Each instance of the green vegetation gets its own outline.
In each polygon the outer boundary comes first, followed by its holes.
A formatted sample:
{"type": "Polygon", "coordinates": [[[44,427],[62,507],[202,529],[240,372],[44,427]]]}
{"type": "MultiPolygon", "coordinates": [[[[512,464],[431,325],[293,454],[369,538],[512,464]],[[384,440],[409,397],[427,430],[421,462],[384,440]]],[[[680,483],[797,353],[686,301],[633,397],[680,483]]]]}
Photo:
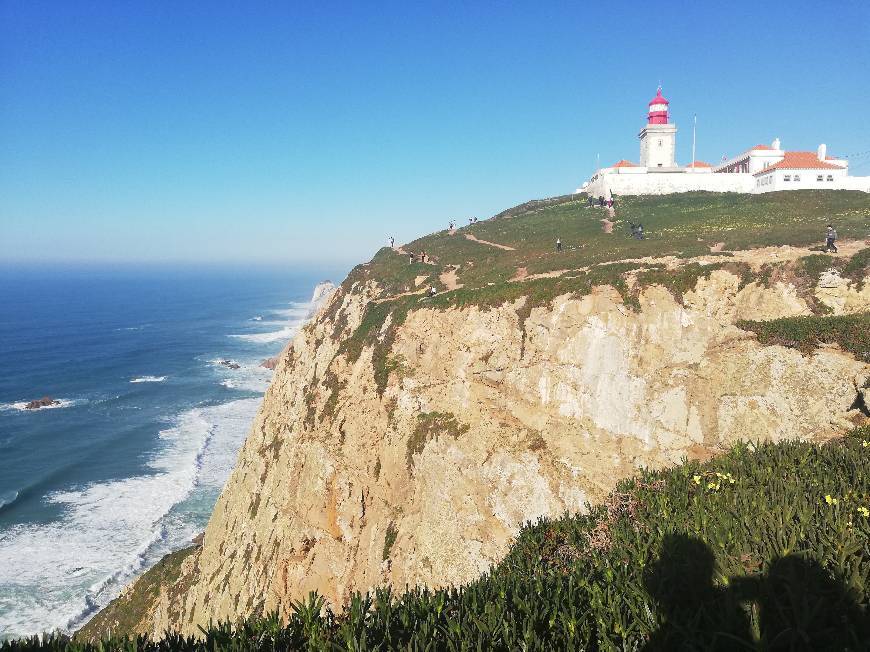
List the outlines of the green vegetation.
{"type": "Polygon", "coordinates": [[[870,275],[870,248],[865,248],[854,255],[841,269],[841,273],[844,277],[848,278],[856,283],[859,290],[863,288],[867,276],[870,275]]]}
{"type": "Polygon", "coordinates": [[[768,321],[741,321],[737,323],[739,328],[755,332],[763,345],[780,345],[798,349],[804,353],[810,353],[821,344],[838,344],[842,350],[851,352],[859,360],[870,361],[870,312],[852,315],[838,316],[814,316],[785,318],[768,321]]]}
{"type": "MultiPolygon", "coordinates": [[[[110,628],[115,631],[125,632],[132,631],[146,618],[149,608],[159,596],[161,586],[172,586],[180,576],[182,562],[197,549],[195,545],[167,555],[139,578],[136,591],[128,593],[118,598],[106,609],[100,612],[80,630],[79,637],[83,639],[93,636],[97,632],[104,631],[110,628]]],[[[5,650],[6,646],[0,645],[0,650],[5,650]]]]}
{"type": "MultiPolygon", "coordinates": [[[[486,575],[464,587],[445,590],[416,589],[397,595],[385,589],[368,595],[355,595],[338,616],[316,595],[294,605],[286,626],[275,615],[205,629],[203,641],[171,635],[156,643],[144,637],[111,639],[99,647],[71,642],[63,636],[5,642],[0,652],[46,649],[105,650],[352,650],[621,650],[625,649],[772,650],[789,649],[860,650],[870,636],[870,427],[864,427],[824,446],[803,442],[739,446],[707,463],[688,462],[664,471],[642,471],[637,477],[621,482],[604,502],[586,513],[524,526],[506,558],[486,575]]],[[[386,537],[384,551],[386,558],[396,537],[386,537]]]]}
{"type": "Polygon", "coordinates": [[[442,435],[448,435],[455,439],[469,430],[469,426],[459,422],[453,414],[438,412],[420,413],[417,418],[417,423],[407,442],[406,461],[409,472],[413,467],[413,455],[422,452],[429,441],[442,435]]]}
{"type": "Polygon", "coordinates": [[[385,535],[385,539],[382,558],[385,562],[389,558],[392,547],[394,544],[397,537],[398,531],[393,522],[388,524],[388,526],[385,535]]]}
{"type": "MultiPolygon", "coordinates": [[[[549,305],[558,295],[583,296],[600,284],[615,287],[628,307],[639,310],[638,294],[649,285],[663,285],[680,303],[700,278],[707,278],[713,270],[725,269],[739,276],[741,287],[755,280],[766,286],[778,280],[794,283],[815,314],[830,312],[812,293],[820,274],[831,267],[861,285],[870,264],[870,247],[860,251],[850,259],[810,254],[811,249],[820,250],[826,223],[834,222],[843,239],[864,237],[870,212],[870,199],[865,193],[838,191],[795,191],[760,195],[697,192],[673,195],[617,198],[617,220],[612,234],[603,232],[600,222],[607,212],[586,207],[585,196],[567,196],[529,202],[503,212],[494,218],[458,229],[453,235],[443,230],[407,244],[404,250],[418,254],[424,250],[435,264],[409,263],[408,255],[383,247],[368,264],[357,266],[341,286],[344,292],[358,282],[374,281],[386,292],[386,300],[369,304],[359,327],[345,339],[340,350],[353,363],[366,347],[373,347],[372,361],[378,394],[382,396],[392,374],[401,366],[389,356],[396,332],[411,310],[427,307],[441,309],[473,305],[485,310],[515,301],[521,331],[533,308],[549,305]],[[795,263],[771,261],[755,272],[745,263],[728,260],[734,255],[728,251],[710,252],[711,246],[721,243],[724,248],[735,250],[771,245],[806,246],[808,255],[795,263]],[[701,255],[721,257],[721,261],[708,265],[690,263],[671,269],[651,262],[625,260],[670,256],[685,258],[701,255]],[[443,290],[439,274],[456,266],[459,282],[463,287],[431,297],[413,293],[432,286],[443,290]],[[648,239],[632,239],[629,224],[643,222],[648,239]],[[515,248],[511,252],[465,238],[465,234],[515,248]],[[563,252],[553,251],[557,236],[566,244],[563,252]],[[536,274],[553,274],[519,282],[510,280],[536,274]],[[630,288],[629,273],[637,272],[630,288]]],[[[324,412],[333,414],[338,393],[333,391],[324,412]]],[[[343,337],[347,323],[337,319],[335,337],[343,337]]]]}
{"type": "MultiPolygon", "coordinates": [[[[870,211],[870,198],[866,193],[838,191],[808,191],[756,195],[696,192],[671,195],[617,198],[617,219],[612,234],[603,233],[600,221],[606,214],[604,210],[587,208],[584,196],[569,196],[541,202],[531,202],[503,213],[498,218],[459,228],[453,236],[443,230],[404,245],[406,251],[418,253],[423,250],[435,257],[438,273],[447,265],[459,265],[458,280],[468,288],[481,288],[490,283],[501,284],[515,276],[518,269],[525,268],[529,274],[584,268],[599,263],[651,256],[696,256],[710,253],[710,246],[723,242],[724,252],[770,245],[821,246],[827,222],[835,223],[842,239],[864,238],[870,211]],[[480,239],[514,247],[515,252],[498,249],[464,238],[466,232],[480,239]],[[631,237],[629,223],[643,223],[648,238],[639,241],[631,237]],[[565,250],[556,253],[554,246],[557,237],[563,241],[565,250]]],[[[392,285],[410,277],[408,258],[383,249],[376,257],[380,281],[392,285]]]]}

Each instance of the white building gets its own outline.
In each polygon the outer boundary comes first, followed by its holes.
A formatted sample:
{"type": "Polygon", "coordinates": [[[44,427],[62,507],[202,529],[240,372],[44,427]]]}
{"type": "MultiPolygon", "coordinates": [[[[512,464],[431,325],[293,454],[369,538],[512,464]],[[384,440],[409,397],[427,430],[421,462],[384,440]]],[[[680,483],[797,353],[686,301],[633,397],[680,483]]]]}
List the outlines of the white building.
{"type": "Polygon", "coordinates": [[[827,156],[825,144],[820,145],[817,152],[783,151],[778,137],[769,145],[759,144],[715,166],[697,160],[685,166],[679,166],[675,159],[676,126],[669,121],[669,101],[662,96],[660,87],[655,96],[648,104],[648,122],[638,135],[640,142],[640,165],[624,159],[609,167],[601,168],[576,192],[586,192],[593,196],[664,194],[697,190],[724,192],[759,193],[784,190],[811,189],[836,189],[870,191],[870,177],[853,177],[848,174],[848,160],[827,156]]]}

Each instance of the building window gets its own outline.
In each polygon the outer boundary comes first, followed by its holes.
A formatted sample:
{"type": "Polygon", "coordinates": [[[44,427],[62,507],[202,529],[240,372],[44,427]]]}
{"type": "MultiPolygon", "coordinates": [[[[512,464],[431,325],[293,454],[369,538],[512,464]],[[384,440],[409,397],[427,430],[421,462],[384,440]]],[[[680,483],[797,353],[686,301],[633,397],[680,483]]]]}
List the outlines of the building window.
{"type": "Polygon", "coordinates": [[[783,180],[783,181],[787,182],[791,181],[791,175],[784,175],[783,180]]]}
{"type": "Polygon", "coordinates": [[[823,175],[818,175],[817,177],[817,181],[819,182],[823,181],[823,175]]]}
{"type": "Polygon", "coordinates": [[[827,180],[828,182],[832,182],[834,180],[832,175],[828,174],[830,175],[827,175],[827,180]]]}
{"type": "Polygon", "coordinates": [[[800,180],[800,175],[795,174],[794,176],[794,180],[795,182],[799,182],[800,180]]]}

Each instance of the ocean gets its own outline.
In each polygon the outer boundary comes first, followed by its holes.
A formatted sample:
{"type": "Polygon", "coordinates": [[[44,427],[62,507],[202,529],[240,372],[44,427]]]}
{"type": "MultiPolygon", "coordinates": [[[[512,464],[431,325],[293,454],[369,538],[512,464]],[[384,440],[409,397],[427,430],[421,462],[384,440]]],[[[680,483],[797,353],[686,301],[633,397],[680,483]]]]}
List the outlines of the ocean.
{"type": "Polygon", "coordinates": [[[186,545],[203,530],[272,375],[259,363],[280,351],[313,310],[312,293],[321,280],[343,276],[342,270],[218,269],[214,268],[2,267],[0,275],[0,638],[78,628],[135,577],[169,552],[186,545]],[[47,395],[59,401],[58,405],[37,410],[23,409],[27,402],[47,395]]]}

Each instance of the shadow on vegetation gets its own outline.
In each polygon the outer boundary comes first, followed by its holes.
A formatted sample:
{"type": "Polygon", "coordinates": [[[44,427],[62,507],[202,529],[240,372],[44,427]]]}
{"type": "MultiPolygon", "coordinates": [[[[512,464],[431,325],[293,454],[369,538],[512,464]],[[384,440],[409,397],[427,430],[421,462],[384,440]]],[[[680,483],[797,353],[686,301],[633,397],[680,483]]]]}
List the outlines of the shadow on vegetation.
{"type": "Polygon", "coordinates": [[[664,622],[645,645],[644,651],[682,650],[866,650],[870,644],[870,624],[843,581],[833,576],[816,562],[795,554],[785,556],[773,561],[763,576],[731,578],[723,588],[714,582],[716,571],[714,554],[702,540],[675,533],[664,540],[659,559],[647,569],[644,578],[646,589],[657,604],[664,622]]]}

